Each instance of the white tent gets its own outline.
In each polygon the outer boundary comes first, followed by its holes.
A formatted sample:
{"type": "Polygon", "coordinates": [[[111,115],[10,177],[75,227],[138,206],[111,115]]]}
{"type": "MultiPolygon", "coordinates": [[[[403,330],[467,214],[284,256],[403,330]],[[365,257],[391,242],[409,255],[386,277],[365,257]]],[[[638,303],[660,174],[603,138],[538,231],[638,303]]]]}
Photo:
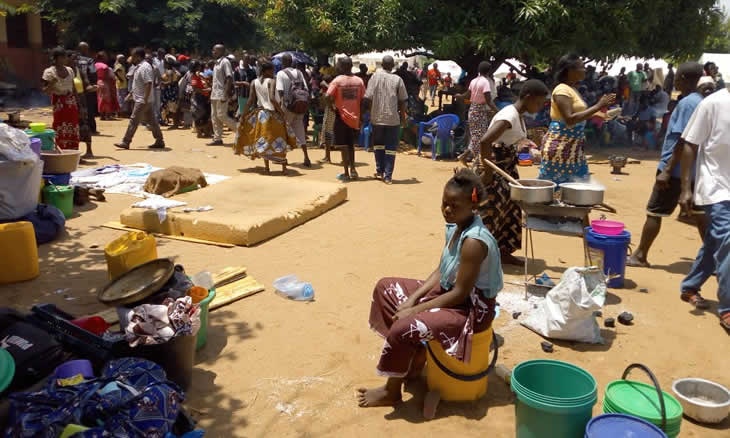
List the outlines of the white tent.
{"type": "Polygon", "coordinates": [[[704,53],[700,59],[699,62],[703,64],[710,61],[714,62],[718,66],[719,72],[720,72],[727,85],[730,81],[730,54],[704,53]]]}
{"type": "Polygon", "coordinates": [[[433,66],[433,64],[438,64],[438,68],[442,75],[442,77],[446,77],[446,73],[450,73],[454,83],[458,81],[461,75],[463,70],[455,61],[447,60],[438,60],[428,66],[429,71],[433,66]]]}

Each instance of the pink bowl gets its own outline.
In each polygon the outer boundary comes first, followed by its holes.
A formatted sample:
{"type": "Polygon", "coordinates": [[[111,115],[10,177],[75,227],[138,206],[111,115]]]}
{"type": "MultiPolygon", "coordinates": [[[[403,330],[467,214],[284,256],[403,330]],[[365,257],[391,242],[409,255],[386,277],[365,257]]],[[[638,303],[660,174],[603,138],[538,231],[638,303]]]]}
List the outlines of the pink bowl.
{"type": "Polygon", "coordinates": [[[591,220],[591,226],[594,232],[599,234],[612,236],[621,234],[624,230],[625,226],[623,222],[604,220],[591,220]]]}

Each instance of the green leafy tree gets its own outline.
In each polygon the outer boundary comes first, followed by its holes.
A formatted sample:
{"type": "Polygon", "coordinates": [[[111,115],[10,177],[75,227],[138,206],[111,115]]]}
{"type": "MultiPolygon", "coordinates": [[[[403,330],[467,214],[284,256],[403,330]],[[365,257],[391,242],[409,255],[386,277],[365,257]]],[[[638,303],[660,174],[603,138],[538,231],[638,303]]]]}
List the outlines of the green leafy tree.
{"type": "Polygon", "coordinates": [[[62,43],[71,46],[81,40],[87,40],[93,47],[111,50],[126,50],[137,45],[173,47],[179,49],[200,50],[207,53],[215,42],[224,42],[231,47],[252,47],[260,43],[262,35],[257,32],[256,24],[250,15],[250,11],[241,3],[218,2],[213,0],[39,0],[36,7],[44,17],[58,24],[62,43]]]}
{"type": "Polygon", "coordinates": [[[611,60],[623,55],[650,57],[673,57],[697,55],[703,47],[712,23],[720,13],[713,0],[678,1],[674,0],[411,0],[269,0],[263,1],[239,0],[254,6],[268,36],[285,35],[300,47],[315,51],[352,53],[381,49],[405,49],[426,48],[439,58],[453,59],[473,73],[479,61],[490,58],[498,65],[507,58],[517,58],[526,64],[553,63],[565,52],[574,52],[594,59],[611,60]]]}
{"type": "Polygon", "coordinates": [[[709,34],[705,43],[705,52],[714,53],[730,53],[730,19],[724,16],[720,19],[717,19],[712,25],[710,34],[709,34]]]}

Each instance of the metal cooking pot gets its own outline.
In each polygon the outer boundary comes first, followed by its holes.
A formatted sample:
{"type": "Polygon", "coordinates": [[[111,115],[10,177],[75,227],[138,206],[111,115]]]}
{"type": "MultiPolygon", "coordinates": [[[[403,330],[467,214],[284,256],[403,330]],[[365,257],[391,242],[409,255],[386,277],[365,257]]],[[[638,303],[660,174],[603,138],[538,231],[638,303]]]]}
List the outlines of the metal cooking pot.
{"type": "Polygon", "coordinates": [[[566,183],[560,185],[561,197],[562,202],[577,206],[591,206],[598,205],[603,203],[605,189],[601,186],[593,184],[583,183],[566,183]]]}
{"type": "Polygon", "coordinates": [[[519,179],[518,182],[524,186],[523,188],[510,182],[510,192],[511,200],[532,204],[549,204],[553,202],[556,184],[552,181],[536,179],[519,179]]]}

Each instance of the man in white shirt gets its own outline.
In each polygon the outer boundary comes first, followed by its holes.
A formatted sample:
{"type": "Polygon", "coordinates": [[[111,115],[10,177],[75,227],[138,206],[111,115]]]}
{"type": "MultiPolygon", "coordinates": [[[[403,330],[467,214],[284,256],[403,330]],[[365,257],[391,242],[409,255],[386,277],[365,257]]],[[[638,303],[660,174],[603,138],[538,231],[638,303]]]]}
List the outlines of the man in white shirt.
{"type": "Polygon", "coordinates": [[[165,148],[164,140],[160,129],[159,122],[153,108],[154,102],[153,88],[154,84],[154,68],[150,62],[146,58],[146,54],[143,48],[139,47],[133,50],[132,59],[135,66],[132,84],[131,93],[127,95],[127,100],[134,101],[134,106],[129,121],[128,128],[122,142],[115,144],[116,147],[122,149],[129,149],[131,142],[140,122],[145,118],[148,122],[153,135],[156,140],[154,144],[148,147],[155,149],[161,149],[165,148]]]}
{"type": "Polygon", "coordinates": [[[370,109],[373,132],[376,167],[375,177],[382,180],[387,184],[391,184],[393,174],[400,125],[405,125],[406,117],[406,104],[408,97],[407,90],[401,77],[391,72],[394,67],[394,59],[390,56],[385,56],[382,61],[382,70],[377,71],[370,79],[364,98],[366,108],[370,109]]]}
{"type": "Polygon", "coordinates": [[[304,89],[308,90],[308,86],[302,72],[292,67],[293,63],[291,55],[287,53],[282,56],[281,60],[283,69],[276,74],[276,94],[278,101],[284,112],[286,124],[290,127],[295,134],[297,141],[297,146],[302,148],[304,155],[304,167],[311,167],[311,162],[308,156],[306,141],[306,128],[304,125],[304,114],[298,114],[290,111],[288,107],[291,102],[291,93],[292,81],[300,81],[304,89]]]}
{"type": "Polygon", "coordinates": [[[225,55],[225,48],[222,44],[218,44],[213,47],[213,55],[216,61],[213,71],[213,77],[211,94],[210,98],[211,102],[211,117],[213,128],[213,141],[207,144],[210,146],[223,145],[223,126],[224,124],[235,133],[237,133],[236,121],[228,115],[228,101],[233,97],[233,71],[230,61],[225,55]]]}
{"type": "Polygon", "coordinates": [[[679,203],[689,213],[694,205],[702,207],[705,211],[707,219],[707,228],[703,245],[690,271],[681,284],[681,298],[700,309],[709,308],[708,303],[700,295],[700,289],[704,283],[713,273],[717,273],[720,323],[725,329],[730,330],[730,92],[726,89],[713,93],[699,104],[682,135],[684,142],[681,165],[682,192],[679,203]],[[696,161],[696,173],[694,197],[692,193],[692,165],[696,161]]]}

